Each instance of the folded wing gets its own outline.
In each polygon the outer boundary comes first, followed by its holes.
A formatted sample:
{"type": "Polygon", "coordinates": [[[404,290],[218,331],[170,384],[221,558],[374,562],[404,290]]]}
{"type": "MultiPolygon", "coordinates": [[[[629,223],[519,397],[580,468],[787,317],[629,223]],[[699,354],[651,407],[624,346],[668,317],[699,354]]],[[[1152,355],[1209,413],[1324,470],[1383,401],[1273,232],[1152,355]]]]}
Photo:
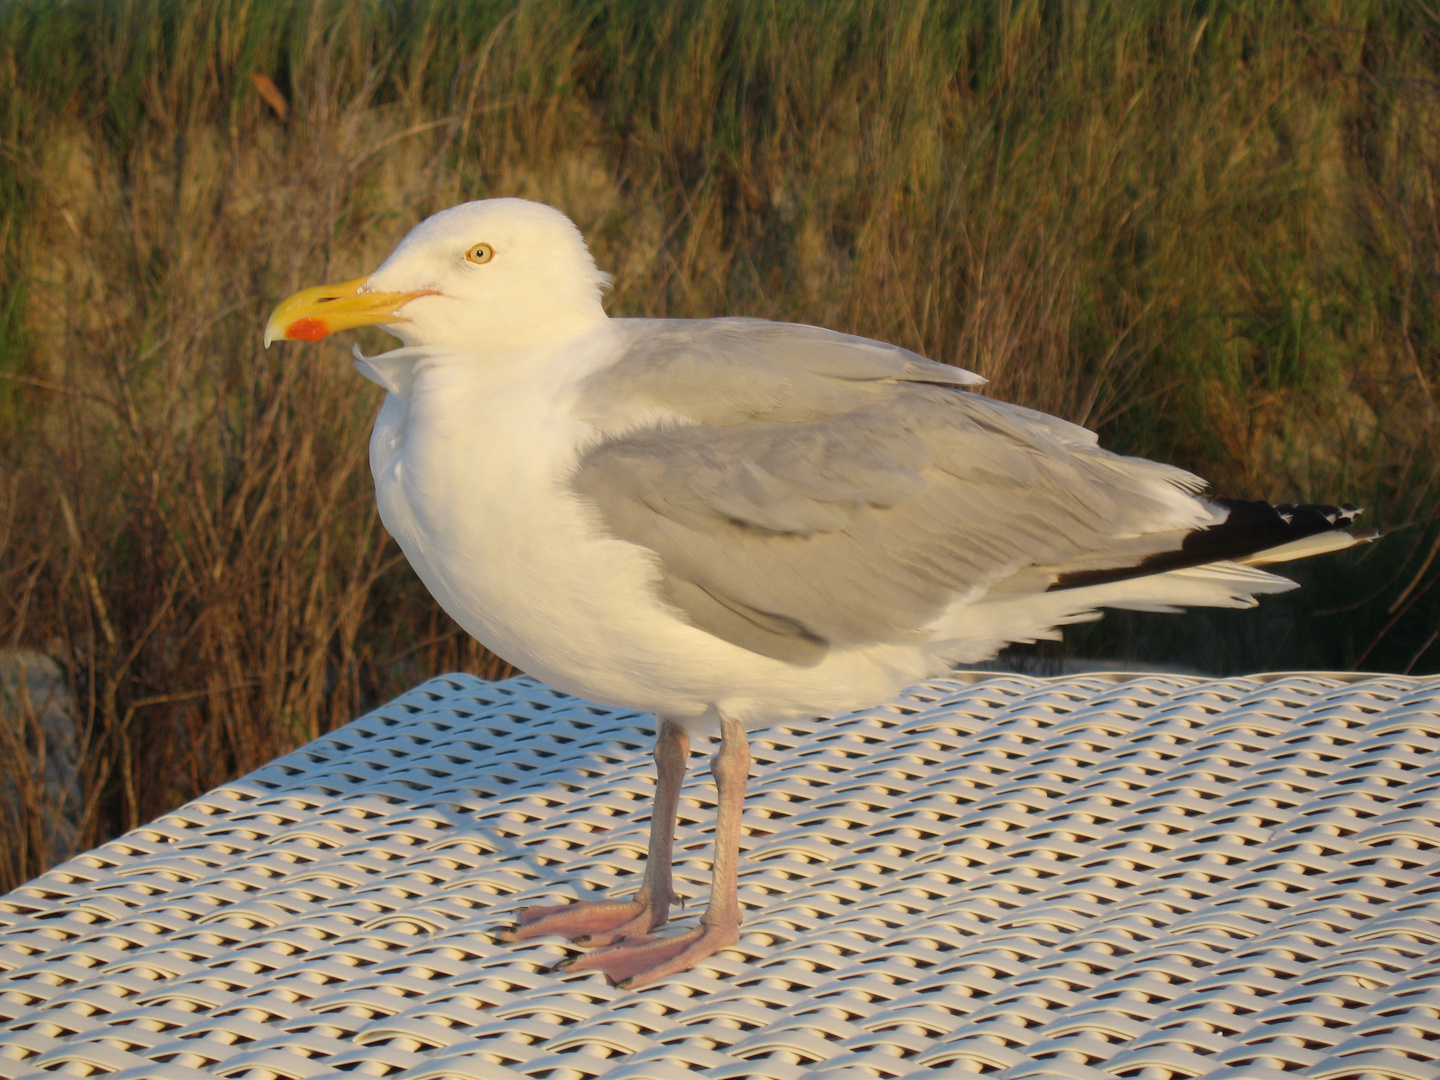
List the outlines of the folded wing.
{"type": "Polygon", "coordinates": [[[1227,511],[1194,495],[1203,482],[1176,468],[1102,451],[1089,431],[1061,420],[962,390],[979,377],[882,343],[805,326],[727,319],[696,321],[635,320],[624,327],[632,341],[618,362],[588,380],[581,409],[605,434],[579,463],[572,484],[613,534],[655,553],[662,595],[694,625],[751,651],[801,664],[817,663],[830,647],[925,640],[941,616],[998,588],[1011,603],[1016,592],[1044,592],[1069,575],[1114,571],[1181,548],[1187,534],[1222,521],[1227,511]]]}

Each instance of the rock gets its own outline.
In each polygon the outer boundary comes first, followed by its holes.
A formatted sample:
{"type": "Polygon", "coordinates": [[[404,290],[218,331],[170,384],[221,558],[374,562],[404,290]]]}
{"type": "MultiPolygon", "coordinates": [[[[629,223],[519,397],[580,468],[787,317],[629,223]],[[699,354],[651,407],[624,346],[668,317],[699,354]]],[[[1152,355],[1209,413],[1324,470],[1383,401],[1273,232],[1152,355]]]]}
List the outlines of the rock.
{"type": "Polygon", "coordinates": [[[40,815],[51,858],[63,858],[75,849],[84,800],[79,769],[79,749],[75,717],[75,701],[60,664],[44,653],[33,649],[0,650],[0,748],[0,796],[11,822],[21,823],[32,815],[40,815]]]}

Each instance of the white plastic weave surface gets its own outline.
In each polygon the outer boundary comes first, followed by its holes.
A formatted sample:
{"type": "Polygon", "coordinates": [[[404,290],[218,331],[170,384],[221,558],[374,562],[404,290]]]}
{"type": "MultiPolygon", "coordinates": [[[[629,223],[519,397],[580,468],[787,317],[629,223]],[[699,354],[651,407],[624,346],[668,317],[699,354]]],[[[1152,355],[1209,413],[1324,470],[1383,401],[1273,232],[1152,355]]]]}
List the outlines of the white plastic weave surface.
{"type": "MultiPolygon", "coordinates": [[[[517,906],[638,884],[653,787],[650,717],[580,703],[523,678],[493,685],[458,676],[434,680],[347,727],[0,897],[0,1077],[101,1075],[120,1080],[387,1075],[391,1080],[653,1078],[856,1080],[873,1077],[1348,1079],[1440,1078],[1440,679],[1300,675],[1211,680],[1175,676],[939,679],[865,714],[756,731],[740,896],[747,912],[743,941],[693,972],[634,993],[546,970],[574,951],[558,939],[509,947],[487,936],[517,906]]],[[[707,893],[714,792],[699,741],[681,804],[675,881],[692,919],[707,893]]]]}

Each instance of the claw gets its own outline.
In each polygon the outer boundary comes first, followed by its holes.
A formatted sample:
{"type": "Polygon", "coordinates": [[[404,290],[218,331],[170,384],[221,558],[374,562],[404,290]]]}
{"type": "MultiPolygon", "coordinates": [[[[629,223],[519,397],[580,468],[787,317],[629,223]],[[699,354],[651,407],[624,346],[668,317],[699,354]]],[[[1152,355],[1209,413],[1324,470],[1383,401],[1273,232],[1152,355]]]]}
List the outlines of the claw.
{"type": "Polygon", "coordinates": [[[571,973],[593,970],[601,971],[611,984],[627,989],[636,989],[668,976],[688,970],[698,963],[739,940],[738,927],[702,926],[670,936],[645,935],[630,937],[617,944],[599,949],[561,965],[564,971],[571,973]]]}
{"type": "Polygon", "coordinates": [[[636,934],[643,934],[663,924],[667,912],[663,909],[638,899],[633,901],[576,902],[564,905],[538,906],[523,910],[516,925],[495,930],[498,941],[512,943],[556,934],[586,945],[604,946],[636,934]]]}

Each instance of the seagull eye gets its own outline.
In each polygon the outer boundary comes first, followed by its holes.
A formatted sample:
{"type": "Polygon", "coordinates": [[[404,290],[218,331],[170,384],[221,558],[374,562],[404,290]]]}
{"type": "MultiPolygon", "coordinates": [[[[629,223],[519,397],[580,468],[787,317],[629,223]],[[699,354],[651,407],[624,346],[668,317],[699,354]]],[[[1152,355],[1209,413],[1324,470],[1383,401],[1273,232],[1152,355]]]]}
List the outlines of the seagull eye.
{"type": "Polygon", "coordinates": [[[466,253],[466,258],[469,262],[479,265],[487,263],[494,257],[494,248],[490,245],[484,242],[473,245],[466,253]]]}

